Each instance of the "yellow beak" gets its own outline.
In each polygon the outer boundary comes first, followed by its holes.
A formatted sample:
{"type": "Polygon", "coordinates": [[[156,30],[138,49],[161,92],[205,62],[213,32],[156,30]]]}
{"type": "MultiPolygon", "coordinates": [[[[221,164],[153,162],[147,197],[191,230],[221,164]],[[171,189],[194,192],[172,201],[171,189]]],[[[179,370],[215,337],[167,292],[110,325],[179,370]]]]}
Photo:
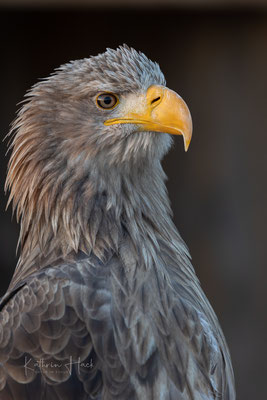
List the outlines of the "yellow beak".
{"type": "Polygon", "coordinates": [[[183,135],[185,152],[187,151],[192,137],[192,121],[190,112],[186,104],[178,94],[171,90],[163,86],[157,85],[153,85],[148,88],[145,96],[141,95],[137,98],[136,108],[132,102],[131,105],[131,109],[126,112],[122,117],[110,119],[104,122],[105,125],[124,124],[128,123],[137,124],[140,131],[153,131],[179,135],[183,135]]]}

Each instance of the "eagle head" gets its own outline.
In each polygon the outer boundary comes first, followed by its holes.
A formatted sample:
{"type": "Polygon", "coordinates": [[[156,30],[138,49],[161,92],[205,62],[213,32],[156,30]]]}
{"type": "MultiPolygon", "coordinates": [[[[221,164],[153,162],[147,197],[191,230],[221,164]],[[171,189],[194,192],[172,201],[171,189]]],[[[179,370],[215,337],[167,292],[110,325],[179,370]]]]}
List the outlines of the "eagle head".
{"type": "MultiPolygon", "coordinates": [[[[65,242],[68,231],[70,238],[65,246],[66,250],[80,248],[81,236],[87,229],[83,224],[87,224],[87,214],[82,211],[77,218],[77,210],[88,210],[89,199],[96,198],[96,193],[108,193],[107,205],[114,201],[116,208],[120,204],[122,185],[127,186],[133,179],[133,174],[140,173],[135,180],[139,183],[141,175],[152,176],[156,165],[159,171],[160,160],[171,145],[171,137],[165,133],[183,135],[185,150],[188,149],[192,133],[192,123],[190,113],[185,103],[179,95],[165,86],[165,79],[158,65],[147,58],[144,54],[125,45],[115,50],[107,49],[105,53],[85,59],[73,61],[63,65],[47,78],[35,84],[27,94],[25,101],[12,127],[13,139],[11,143],[12,151],[6,185],[6,189],[10,189],[9,202],[13,200],[13,207],[17,209],[17,218],[21,218],[21,245],[28,240],[28,254],[33,253],[33,248],[37,246],[39,251],[61,231],[60,243],[65,242]],[[116,176],[124,174],[125,179],[118,180],[116,176]]],[[[147,181],[143,186],[152,187],[147,181]]]]}

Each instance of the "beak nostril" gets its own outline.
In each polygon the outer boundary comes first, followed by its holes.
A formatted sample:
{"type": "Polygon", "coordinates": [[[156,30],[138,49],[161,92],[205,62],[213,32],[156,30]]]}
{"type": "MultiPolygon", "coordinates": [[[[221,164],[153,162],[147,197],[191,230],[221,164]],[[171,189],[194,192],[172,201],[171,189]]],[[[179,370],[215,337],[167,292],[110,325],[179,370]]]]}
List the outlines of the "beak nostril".
{"type": "Polygon", "coordinates": [[[160,100],[160,96],[156,98],[151,101],[151,105],[155,103],[160,100]]]}

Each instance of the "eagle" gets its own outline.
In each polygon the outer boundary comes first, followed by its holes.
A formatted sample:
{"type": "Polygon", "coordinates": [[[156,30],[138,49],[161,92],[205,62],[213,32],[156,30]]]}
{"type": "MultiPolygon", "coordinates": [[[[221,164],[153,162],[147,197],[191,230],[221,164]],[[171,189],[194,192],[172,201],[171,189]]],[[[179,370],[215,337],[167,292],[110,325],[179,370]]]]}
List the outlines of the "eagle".
{"type": "Polygon", "coordinates": [[[192,137],[192,119],[187,105],[177,93],[168,88],[159,65],[134,49],[124,45],[114,50],[109,48],[102,54],[64,64],[48,77],[34,85],[26,96],[9,134],[11,152],[6,183],[13,209],[21,225],[19,240],[20,257],[8,290],[1,300],[0,311],[0,400],[156,400],[235,400],[235,393],[233,372],[228,348],[216,316],[201,287],[192,265],[188,249],[174,225],[165,183],[166,177],[160,161],[173,143],[171,135],[182,135],[186,151],[192,137]]]}

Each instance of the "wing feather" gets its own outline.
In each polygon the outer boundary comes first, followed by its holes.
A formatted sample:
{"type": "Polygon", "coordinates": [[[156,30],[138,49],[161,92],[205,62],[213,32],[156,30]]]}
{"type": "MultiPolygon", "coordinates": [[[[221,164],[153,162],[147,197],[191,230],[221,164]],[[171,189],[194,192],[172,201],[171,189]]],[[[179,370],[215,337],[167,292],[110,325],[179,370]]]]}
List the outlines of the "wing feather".
{"type": "MultiPolygon", "coordinates": [[[[13,399],[35,399],[35,394],[29,389],[35,385],[44,388],[42,395],[44,399],[74,399],[73,390],[67,390],[68,385],[80,388],[80,398],[89,398],[89,392],[84,389],[81,377],[75,369],[76,363],[80,363],[88,359],[89,364],[92,348],[92,341],[85,322],[85,314],[81,300],[81,286],[71,280],[71,274],[66,267],[64,273],[59,273],[53,269],[48,269],[40,274],[29,278],[24,286],[12,296],[4,306],[0,316],[0,358],[1,362],[0,369],[0,400],[13,399]]],[[[85,386],[96,393],[100,387],[99,379],[95,379],[98,369],[93,366],[87,373],[93,373],[97,388],[87,382],[85,386]]]]}
{"type": "Polygon", "coordinates": [[[42,390],[43,399],[69,400],[73,399],[130,400],[200,400],[207,399],[234,400],[233,381],[229,353],[215,316],[190,268],[177,269],[174,264],[178,262],[169,253],[164,261],[164,250],[157,259],[157,263],[143,264],[135,253],[128,253],[125,246],[123,257],[114,256],[104,263],[94,256],[72,264],[63,264],[58,267],[48,268],[26,280],[18,291],[10,295],[0,314],[0,400],[35,400],[32,390],[42,390]],[[17,394],[19,386],[23,388],[19,398],[17,394]]]}

